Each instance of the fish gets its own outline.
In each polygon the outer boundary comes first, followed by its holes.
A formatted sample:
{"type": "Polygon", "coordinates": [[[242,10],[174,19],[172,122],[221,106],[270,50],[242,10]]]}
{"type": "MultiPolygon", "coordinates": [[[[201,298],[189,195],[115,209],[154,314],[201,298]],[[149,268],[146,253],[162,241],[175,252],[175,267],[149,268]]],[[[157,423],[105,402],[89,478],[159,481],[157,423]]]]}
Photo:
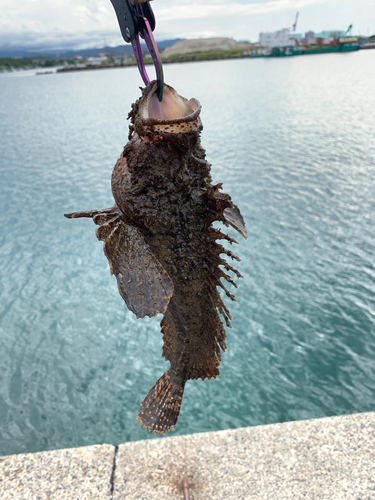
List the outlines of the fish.
{"type": "Polygon", "coordinates": [[[163,314],[160,325],[163,338],[162,356],[171,366],[150,390],[142,402],[137,419],[143,427],[156,434],[166,433],[176,425],[180,411],[185,385],[188,380],[216,378],[219,374],[220,361],[226,348],[226,334],[222,318],[229,329],[232,317],[219,292],[219,286],[232,301],[237,300],[222,282],[222,278],[237,288],[236,281],[224,271],[230,271],[239,278],[243,278],[242,274],[225,260],[224,255],[237,262],[241,259],[220,243],[222,239],[232,244],[238,242],[213,225],[217,221],[232,227],[247,239],[245,223],[239,209],[228,194],[222,192],[222,184],[213,185],[208,162],[200,138],[203,127],[200,117],[201,105],[195,98],[188,100],[171,87],[165,84],[163,101],[159,102],[157,95],[157,83],[153,81],[142,89],[142,96],[131,106],[128,141],[112,172],[111,186],[115,203],[111,208],[64,214],[68,218],[92,218],[97,227],[96,237],[104,243],[103,248],[109,263],[111,274],[116,276],[119,293],[129,308],[138,318],[163,314]]]}

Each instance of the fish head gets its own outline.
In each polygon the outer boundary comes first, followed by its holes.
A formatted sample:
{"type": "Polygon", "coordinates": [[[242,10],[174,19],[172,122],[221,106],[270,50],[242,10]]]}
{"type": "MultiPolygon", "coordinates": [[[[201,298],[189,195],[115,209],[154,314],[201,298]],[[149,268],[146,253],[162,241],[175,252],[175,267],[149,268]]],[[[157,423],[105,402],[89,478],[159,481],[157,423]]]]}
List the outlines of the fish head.
{"type": "Polygon", "coordinates": [[[157,90],[157,82],[153,81],[144,89],[142,96],[135,104],[129,116],[132,121],[132,126],[138,136],[143,137],[158,139],[164,136],[172,137],[178,134],[188,134],[199,135],[203,127],[200,118],[201,107],[200,102],[193,98],[189,100],[179,95],[173,88],[168,85],[164,84],[163,100],[159,102],[157,90]]]}
{"type": "Polygon", "coordinates": [[[206,192],[211,182],[210,165],[205,159],[205,152],[200,143],[200,133],[203,127],[200,119],[201,105],[196,99],[188,100],[178,94],[172,87],[164,85],[164,97],[161,104],[158,99],[156,82],[152,82],[142,90],[142,96],[133,105],[129,116],[131,120],[129,141],[115,166],[112,176],[112,192],[117,205],[128,220],[153,234],[171,234],[184,218],[181,214],[187,210],[188,205],[204,205],[201,195],[206,192]],[[181,209],[183,203],[185,208],[181,209]]]}

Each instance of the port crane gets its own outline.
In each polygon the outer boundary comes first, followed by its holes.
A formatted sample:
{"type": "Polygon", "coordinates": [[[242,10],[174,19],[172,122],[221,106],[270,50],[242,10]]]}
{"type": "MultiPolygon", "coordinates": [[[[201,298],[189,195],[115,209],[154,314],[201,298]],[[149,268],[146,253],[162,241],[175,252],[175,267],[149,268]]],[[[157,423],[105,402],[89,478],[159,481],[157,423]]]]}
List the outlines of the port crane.
{"type": "Polygon", "coordinates": [[[348,28],[345,33],[345,36],[349,36],[348,35],[352,36],[352,32],[353,24],[351,24],[348,28]]]}
{"type": "Polygon", "coordinates": [[[338,37],[335,41],[337,42],[335,43],[346,44],[350,44],[357,43],[358,41],[358,37],[353,36],[352,33],[353,24],[350,24],[349,26],[342,37],[338,37]]]}
{"type": "Polygon", "coordinates": [[[299,15],[299,11],[297,11],[297,12],[294,24],[293,23],[292,31],[296,31],[297,24],[299,15]]]}
{"type": "MultiPolygon", "coordinates": [[[[297,24],[299,15],[299,11],[297,11],[297,12],[294,24],[293,25],[291,31],[294,32],[296,31],[297,24]]],[[[291,40],[294,40],[297,46],[299,43],[299,42],[295,37],[289,36],[290,41],[291,40]]]]}

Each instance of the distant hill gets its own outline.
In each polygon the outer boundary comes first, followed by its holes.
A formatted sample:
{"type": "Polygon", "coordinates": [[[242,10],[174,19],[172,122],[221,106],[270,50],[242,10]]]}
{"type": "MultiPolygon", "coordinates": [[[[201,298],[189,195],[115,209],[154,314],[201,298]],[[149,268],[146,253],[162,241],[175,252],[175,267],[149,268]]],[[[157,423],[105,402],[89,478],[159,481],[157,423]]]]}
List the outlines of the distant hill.
{"type": "MultiPolygon", "coordinates": [[[[55,57],[58,53],[60,58],[72,58],[76,56],[81,56],[85,58],[95,56],[101,53],[112,54],[115,56],[120,56],[133,54],[132,45],[124,43],[125,44],[114,47],[105,47],[86,49],[73,50],[59,49],[51,49],[48,47],[14,47],[0,46],[0,57],[55,57]]],[[[170,40],[156,41],[160,52],[161,51],[173,45],[177,42],[183,39],[178,38],[170,40]]],[[[142,48],[146,51],[146,45],[142,42],[142,48]]]]}
{"type": "Polygon", "coordinates": [[[174,45],[165,48],[162,54],[163,57],[168,57],[178,55],[185,55],[190,53],[205,52],[220,52],[236,50],[248,50],[249,46],[249,42],[238,42],[230,38],[208,38],[206,39],[182,40],[177,41],[174,45]]]}

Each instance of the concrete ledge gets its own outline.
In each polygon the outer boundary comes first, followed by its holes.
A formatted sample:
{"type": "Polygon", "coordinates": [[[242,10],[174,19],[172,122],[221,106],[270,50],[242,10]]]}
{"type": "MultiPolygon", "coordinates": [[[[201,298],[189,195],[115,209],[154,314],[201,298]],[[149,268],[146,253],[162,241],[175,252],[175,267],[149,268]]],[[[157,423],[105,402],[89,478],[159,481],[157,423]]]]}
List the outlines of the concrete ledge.
{"type": "Polygon", "coordinates": [[[73,500],[111,499],[111,481],[115,452],[115,447],[110,445],[97,445],[83,448],[43,452],[32,454],[23,454],[6,457],[0,457],[0,500],[12,499],[23,500],[29,499],[36,500],[75,499],[73,500]]]}
{"type": "Polygon", "coordinates": [[[266,499],[274,500],[297,499],[339,499],[362,500],[375,499],[375,412],[347,416],[327,418],[192,435],[148,441],[127,443],[119,447],[116,462],[114,500],[124,499],[129,500],[183,500],[180,484],[185,474],[191,486],[191,500],[266,499]]]}
{"type": "Polygon", "coordinates": [[[33,499],[53,500],[57,499],[170,500],[183,500],[182,480],[185,476],[189,482],[191,500],[269,499],[354,500],[375,500],[375,413],[359,414],[192,435],[126,443],[117,449],[109,445],[5,457],[0,457],[0,499],[33,499]]]}

